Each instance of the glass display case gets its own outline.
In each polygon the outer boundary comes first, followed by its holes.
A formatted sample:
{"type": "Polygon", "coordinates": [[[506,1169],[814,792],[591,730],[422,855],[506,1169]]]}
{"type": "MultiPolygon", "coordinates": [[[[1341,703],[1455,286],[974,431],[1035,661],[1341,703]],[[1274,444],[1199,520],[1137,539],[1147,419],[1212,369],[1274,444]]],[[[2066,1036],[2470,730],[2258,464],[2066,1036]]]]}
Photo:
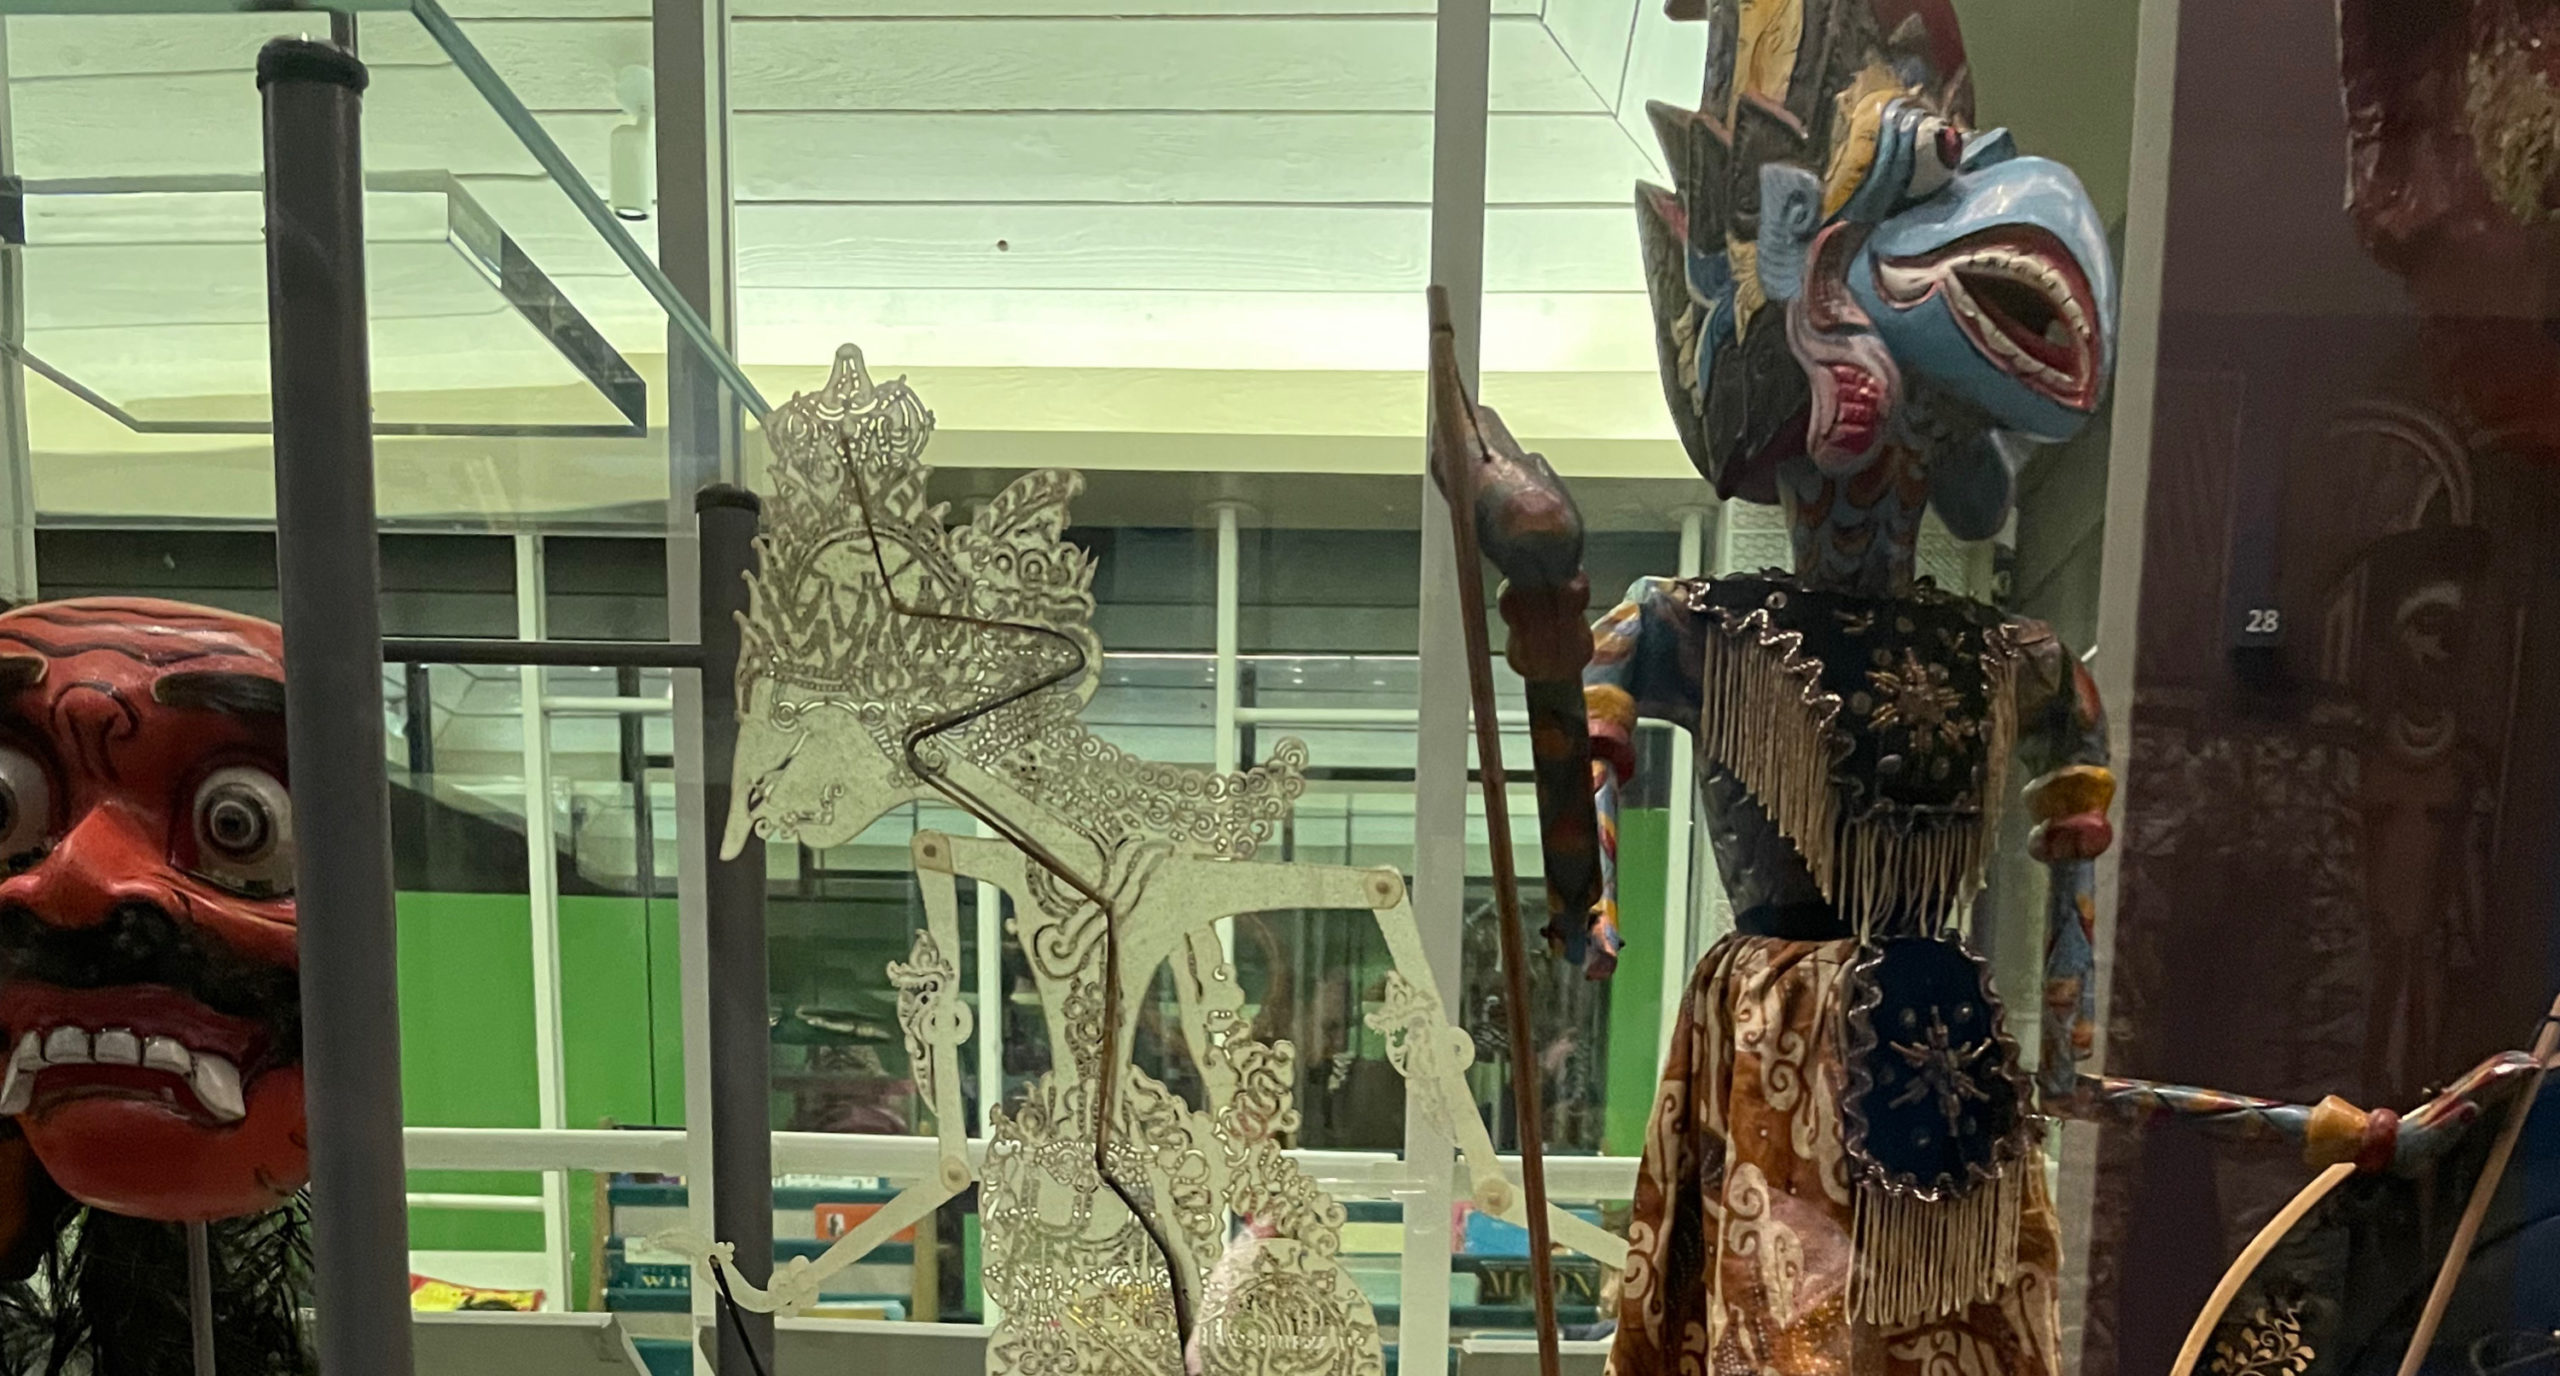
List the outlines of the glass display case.
{"type": "MultiPolygon", "coordinates": [[[[361,153],[384,629],[392,638],[655,642],[693,637],[691,592],[670,603],[670,534],[690,534],[692,488],[738,468],[765,402],[653,257],[659,221],[644,157],[638,190],[607,175],[611,152],[652,142],[646,33],[593,79],[544,79],[548,59],[430,3],[260,15],[228,6],[14,6],[8,16],[7,310],[11,600],[155,596],[274,619],[278,608],[258,50],[275,36],[335,35],[370,64],[361,153]]],[[[382,670],[398,911],[410,1257],[422,1308],[487,1305],[603,1309],[609,1287],[610,1175],[633,1151],[683,1170],[685,1030],[676,893],[700,786],[678,787],[675,704],[693,691],[665,669],[386,662],[382,670]],[[584,1152],[550,1145],[563,1130],[657,1129],[648,1146],[584,1152]]]]}
{"type": "MultiPolygon", "coordinates": [[[[1271,1368],[1403,1375],[1534,1370],[1539,1320],[1520,1177],[1522,1076],[1535,1076],[1563,1370],[1651,1376],[1623,1321],[1738,1371],[2530,1372],[2551,1365],[2548,868],[2554,18],[2522,0],[360,0],[335,12],[30,0],[0,5],[0,495],[10,601],[152,596],[278,618],[259,45],[332,35],[364,60],[362,154],[383,634],[398,641],[565,641],[589,648],[711,644],[695,585],[694,491],[733,481],[836,523],[820,583],[853,660],[902,654],[873,621],[932,602],[929,574],[865,569],[878,494],[793,490],[791,417],[900,384],[923,414],[916,452],[862,468],[859,426],[824,437],[852,472],[916,473],[914,533],[1082,559],[1068,716],[1090,756],[1206,793],[1285,777],[1247,850],[1273,895],[1295,874],[1386,874],[1372,906],[1227,911],[1125,973],[1125,1041],[1101,1043],[1221,1192],[1250,1168],[1228,1117],[1238,1064],[1277,1068],[1249,1136],[1321,1227],[1270,1200],[1202,1208],[1194,1244],[1150,1236],[1164,1276],[1113,1294],[1118,1332],[1216,1372],[1242,1280],[1301,1245],[1376,1362],[1271,1368]],[[1516,1045],[1447,509],[1426,469],[1435,419],[1426,288],[1448,289],[1456,377],[1541,456],[1579,510],[1583,621],[1602,621],[1589,726],[1609,776],[1587,845],[1531,761],[1585,765],[1541,717],[1534,654],[1490,662],[1509,774],[1529,1043],[1516,1045]],[[1875,702],[1951,721],[1984,781],[1909,809],[1869,865],[1824,849],[1872,819],[1803,821],[1777,765],[1730,765],[1793,721],[1751,696],[1753,727],[1712,718],[1759,689],[1705,657],[1621,715],[1638,630],[1843,590],[1787,581],[1899,542],[1902,572],[1852,594],[1959,607],[1948,662],[1894,644],[1831,708],[1895,728],[1875,702]],[[1865,1061],[1893,993],[1822,992],[1797,1025],[1733,992],[1757,942],[1843,943],[1841,991],[1891,942],[1925,940],[1975,957],[1947,1059],[1950,1140],[2013,1108],[1970,1221],[1910,1223],[1865,1061]],[[1546,950],[1547,883],[1605,851],[1607,959],[1546,950]],[[1697,1100],[1763,1104],[1802,1168],[1759,1197],[1736,1183],[1786,1173],[1697,1100]],[[1417,998],[1464,1036],[1447,1085],[1416,1069],[1417,998]],[[2068,424],[1966,373],[2052,374],[2068,424]],[[1045,471],[1081,474],[1055,527],[1017,521],[1045,471]],[[1891,889],[1853,932],[1769,925],[1891,889]],[[2044,677],[1977,723],[1942,693],[2044,677]],[[1818,892],[1774,895],[1760,867],[1784,851],[1818,892]],[[1912,408],[1855,446],[1841,407],[1912,408]],[[1914,458],[1892,484],[1855,485],[1875,452],[1914,458]]],[[[1077,988],[1027,935],[1081,874],[1031,856],[1022,877],[919,859],[936,843],[1000,849],[1028,835],[1013,804],[918,786],[863,826],[787,813],[785,774],[705,746],[703,674],[663,663],[384,663],[411,1269],[420,1303],[608,1317],[597,1330],[660,1373],[712,1368],[712,1083],[760,1073],[769,1100],[773,1256],[743,1258],[732,1300],[781,1305],[778,1370],[909,1352],[920,1370],[1033,1370],[1003,1158],[1095,1049],[1060,1042],[1077,988]],[[708,878],[733,783],[761,840],[762,1063],[714,1055],[708,878]]],[[[994,640],[959,640],[920,668],[988,687],[994,640]]],[[[885,752],[913,702],[798,685],[872,714],[885,752]]],[[[1157,1224],[1094,1164],[1078,1207],[1157,1224]]],[[[1897,748],[1824,736],[1842,772],[1897,748]]]]}

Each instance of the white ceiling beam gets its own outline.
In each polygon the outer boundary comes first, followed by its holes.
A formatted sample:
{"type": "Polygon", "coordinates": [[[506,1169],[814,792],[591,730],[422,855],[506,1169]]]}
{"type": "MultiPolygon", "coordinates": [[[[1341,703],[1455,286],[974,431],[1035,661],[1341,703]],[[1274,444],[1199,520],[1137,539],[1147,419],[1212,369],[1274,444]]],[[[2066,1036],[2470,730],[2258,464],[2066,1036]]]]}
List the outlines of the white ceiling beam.
{"type": "MultiPolygon", "coordinates": [[[[1429,112],[1432,18],[1427,10],[1415,14],[1025,17],[992,22],[963,17],[775,16],[733,28],[736,110],[1268,110],[1429,112]]],[[[40,83],[135,75],[241,77],[261,43],[295,22],[262,15],[206,15],[148,19],[45,16],[13,21],[13,82],[40,83]]],[[[650,60],[648,20],[637,15],[608,19],[520,19],[466,23],[468,36],[526,104],[539,112],[612,113],[616,72],[650,60]]],[[[1509,112],[1594,113],[1611,108],[1531,14],[1496,23],[1493,109],[1509,112]]],[[[406,16],[384,15],[365,28],[366,61],[373,71],[450,66],[439,46],[406,16]]]]}
{"type": "MultiPolygon", "coordinates": [[[[878,0],[742,0],[735,11],[741,19],[768,17],[795,18],[830,16],[897,20],[932,17],[966,17],[984,20],[1069,16],[1102,19],[1174,16],[1216,20],[1245,16],[1344,15],[1433,15],[1437,0],[905,0],[887,7],[878,0]]],[[[1537,16],[1545,0],[1494,0],[1496,16],[1537,16]]],[[[537,0],[542,4],[562,3],[558,0],[537,0]]]]}
{"type": "MultiPolygon", "coordinates": [[[[14,84],[9,94],[19,123],[20,175],[31,180],[131,176],[199,176],[259,173],[261,163],[258,93],[244,70],[128,75],[14,84]]],[[[393,67],[375,70],[365,100],[367,170],[538,174],[536,162],[453,68],[393,67]]],[[[545,117],[544,123],[570,152],[599,177],[605,168],[610,127],[621,119],[617,112],[545,117]]]]}
{"type": "MultiPolygon", "coordinates": [[[[1427,197],[1431,121],[1428,113],[765,113],[735,116],[738,200],[1198,202],[1420,205],[1427,197]]],[[[193,75],[108,77],[30,85],[11,91],[20,122],[21,174],[29,179],[246,173],[259,165],[256,93],[234,72],[193,75]]],[[[369,167],[382,171],[442,169],[461,174],[533,174],[534,161],[449,69],[394,69],[379,74],[367,97],[369,167]]],[[[1649,160],[1610,115],[1495,115],[1489,121],[1491,201],[1495,204],[1618,203],[1629,200],[1634,179],[1653,175],[1649,160]]],[[[602,175],[615,114],[543,114],[543,124],[592,178],[602,175]]]]}
{"type": "MultiPolygon", "coordinates": [[[[1097,110],[1430,112],[1433,19],[1420,15],[1088,19],[928,20],[806,19],[739,24],[735,32],[735,96],[738,110],[1092,111],[1097,110]]],[[[1492,108],[1508,112],[1589,113],[1608,110],[1530,16],[1496,24],[1492,108]]]]}
{"type": "MultiPolygon", "coordinates": [[[[1252,491],[1257,516],[1274,525],[1412,527],[1412,511],[1395,518],[1369,491],[1352,511],[1302,480],[1312,472],[1343,478],[1406,478],[1415,437],[1148,435],[1127,438],[1088,432],[950,432],[934,446],[939,468],[952,476],[982,468],[1004,474],[1030,467],[1067,467],[1095,475],[1144,474],[1147,501],[1181,492],[1152,514],[1090,501],[1077,514],[1096,524],[1166,523],[1174,512],[1190,515],[1209,491],[1252,491]]],[[[491,526],[619,512],[622,518],[667,499],[663,455],[646,441],[517,451],[467,441],[387,439],[377,442],[379,510],[386,521],[484,520],[491,526]]],[[[272,520],[271,457],[263,444],[239,439],[182,452],[36,448],[33,457],[38,507],[46,522],[101,520],[124,524],[229,522],[256,523],[272,520]]],[[[1600,529],[1658,529],[1674,485],[1695,485],[1676,440],[1530,440],[1573,480],[1587,520],[1600,529]],[[1645,500],[1616,502],[1607,484],[1639,484],[1645,500]]]]}
{"type": "MultiPolygon", "coordinates": [[[[1404,206],[985,204],[927,205],[750,202],[737,211],[742,273],[763,288],[925,288],[1045,290],[1378,291],[1420,290],[1428,210],[1404,206]]],[[[198,319],[195,284],[230,274],[255,287],[255,262],[187,258],[222,246],[258,251],[263,231],[255,193],[138,193],[34,196],[29,203],[30,261],[41,275],[73,285],[55,293],[73,307],[89,289],[168,292],[177,318],[198,319]],[[132,271],[143,252],[155,266],[188,265],[180,286],[132,271]]],[[[1488,285],[1495,291],[1641,291],[1641,267],[1629,251],[1634,213],[1615,201],[1600,205],[1495,207],[1487,216],[1488,285]]],[[[465,190],[555,280],[618,275],[616,260],[547,180],[472,178],[465,190]]],[[[440,193],[376,193],[368,199],[368,234],[374,245],[444,243],[448,209],[440,193]]],[[[646,250],[655,220],[634,224],[646,250]]],[[[89,318],[76,310],[49,323],[78,323],[89,318]]]]}
{"type": "MultiPolygon", "coordinates": [[[[1289,113],[821,114],[743,114],[738,117],[737,185],[741,200],[981,201],[991,199],[1116,203],[1421,204],[1428,199],[1431,115],[1289,113]]],[[[1649,173],[1648,161],[1608,115],[1495,115],[1490,118],[1490,201],[1500,204],[1631,202],[1633,180],[1649,173]]]]}
{"type": "MultiPolygon", "coordinates": [[[[1108,205],[1071,204],[885,205],[749,203],[738,210],[742,276],[762,288],[1144,289],[1255,291],[1420,291],[1426,274],[1428,211],[1423,207],[1108,205]]],[[[1495,290],[1640,291],[1644,283],[1633,252],[1633,209],[1615,202],[1598,206],[1497,208],[1489,212],[1486,243],[1489,285],[1495,290]]]]}
{"type": "MultiPolygon", "coordinates": [[[[268,39],[317,29],[317,36],[327,37],[327,22],[318,15],[264,14],[171,14],[112,16],[26,15],[8,19],[12,91],[22,83],[116,74],[224,72],[238,80],[251,76],[258,50],[268,39]]],[[[428,58],[375,48],[403,28],[425,39],[414,20],[403,14],[366,15],[362,35],[367,67],[411,65],[428,58]]]]}
{"type": "MultiPolygon", "coordinates": [[[[1231,369],[1305,371],[1422,369],[1426,335],[1419,292],[1328,293],[1116,292],[1112,291],[776,290],[749,285],[741,288],[741,360],[761,368],[827,358],[850,335],[882,369],[937,367],[1231,369]]],[[[1641,293],[1497,294],[1487,297],[1484,366],[1490,371],[1649,372],[1656,367],[1649,307],[1641,293]]]]}

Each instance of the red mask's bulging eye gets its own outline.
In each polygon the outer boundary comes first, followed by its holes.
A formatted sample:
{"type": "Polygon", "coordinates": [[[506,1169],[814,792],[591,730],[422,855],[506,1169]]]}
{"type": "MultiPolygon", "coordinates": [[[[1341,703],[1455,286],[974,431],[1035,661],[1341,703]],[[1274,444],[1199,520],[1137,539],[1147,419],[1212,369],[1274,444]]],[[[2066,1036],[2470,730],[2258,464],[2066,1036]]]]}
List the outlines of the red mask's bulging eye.
{"type": "Polygon", "coordinates": [[[248,766],[232,766],[214,772],[198,787],[193,809],[194,872],[218,885],[254,898],[280,897],[292,892],[294,855],[290,798],[282,783],[266,771],[248,766]]]}
{"type": "Polygon", "coordinates": [[[0,867],[17,868],[22,858],[40,852],[50,833],[52,818],[49,778],[42,765],[24,751],[0,746],[0,867]]]}

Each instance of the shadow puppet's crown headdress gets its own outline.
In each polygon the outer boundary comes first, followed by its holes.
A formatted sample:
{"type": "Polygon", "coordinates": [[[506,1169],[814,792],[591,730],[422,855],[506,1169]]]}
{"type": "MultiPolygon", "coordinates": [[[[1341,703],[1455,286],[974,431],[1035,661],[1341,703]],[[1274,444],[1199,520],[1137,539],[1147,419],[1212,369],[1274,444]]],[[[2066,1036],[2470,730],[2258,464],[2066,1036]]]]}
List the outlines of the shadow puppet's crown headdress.
{"type": "MultiPolygon", "coordinates": [[[[757,678],[881,706],[886,716],[923,718],[953,702],[999,696],[1005,684],[1035,678],[1064,647],[1014,627],[1034,627],[1068,637],[1098,663],[1101,649],[1091,629],[1093,560],[1064,537],[1070,503],[1082,486],[1075,473],[1046,469],[1017,478],[966,522],[950,523],[947,504],[929,502],[924,454],[935,420],[903,379],[874,383],[856,346],[840,349],[825,387],[775,408],[764,427],[774,455],[747,615],[742,620],[741,701],[757,678]],[[900,615],[892,601],[944,616],[900,615]]],[[[1084,673],[1036,696],[1044,712],[1071,716],[1095,683],[1084,673]]]]}
{"type": "Polygon", "coordinates": [[[947,504],[929,502],[923,454],[935,421],[903,379],[875,384],[854,345],[840,349],[827,385],[776,408],[764,425],[774,456],[743,628],[738,698],[792,719],[820,701],[848,709],[894,761],[922,736],[1006,777],[1018,792],[1064,811],[1092,836],[1171,838],[1241,860],[1276,829],[1304,787],[1305,745],[1283,738],[1266,762],[1239,772],[1215,773],[1142,759],[1087,732],[1079,714],[1098,689],[1103,650],[1093,626],[1095,559],[1065,537],[1081,476],[1063,469],[1024,473],[963,522],[951,522],[947,504]]]}

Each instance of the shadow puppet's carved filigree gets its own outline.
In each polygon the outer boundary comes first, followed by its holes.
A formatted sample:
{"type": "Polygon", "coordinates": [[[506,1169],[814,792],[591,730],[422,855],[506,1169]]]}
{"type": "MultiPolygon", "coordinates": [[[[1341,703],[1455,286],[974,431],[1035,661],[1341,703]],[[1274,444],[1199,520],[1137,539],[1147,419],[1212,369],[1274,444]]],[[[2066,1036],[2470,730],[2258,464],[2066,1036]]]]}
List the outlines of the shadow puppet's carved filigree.
{"type": "MultiPolygon", "coordinates": [[[[1306,749],[1293,739],[1244,772],[1215,773],[1141,760],[1087,732],[1080,717],[1097,684],[1090,558],[1062,537],[1080,478],[1062,470],[1025,474],[964,523],[925,497],[931,415],[902,380],[876,384],[848,346],[822,391],[796,397],[766,421],[776,458],[744,634],[732,849],[754,834],[820,848],[844,844],[897,805],[955,800],[999,833],[993,838],[918,832],[912,846],[928,917],[908,960],[889,967],[920,1089],[934,1106],[940,1166],[813,1262],[792,1261],[764,1291],[728,1278],[748,1308],[792,1312],[817,1299],[820,1282],[977,1181],[986,1233],[985,1289],[999,1314],[988,1371],[1148,1372],[1375,1373],[1384,1369],[1374,1315],[1336,1259],[1343,1211],[1279,1146],[1295,1125],[1293,1047],[1250,1035],[1242,991],[1216,932],[1218,919],[1265,911],[1351,909],[1372,911],[1395,964],[1384,1005],[1369,1018],[1423,1106],[1460,1144],[1478,1206],[1518,1221],[1523,1213],[1462,1077],[1474,1053],[1435,995],[1402,876],[1393,870],[1250,861],[1302,792],[1306,749]],[[966,1140],[958,1057],[974,1026],[958,984],[960,881],[993,884],[1010,898],[1056,1061],[1009,1110],[992,1110],[981,1163],[966,1140]],[[1206,1105],[1196,1109],[1129,1062],[1139,995],[1169,966],[1206,1105]]],[[[1556,1237],[1615,1266],[1625,1244],[1558,1212],[1556,1237]]],[[[691,1251],[726,1261],[726,1246],[691,1238],[691,1251]]]]}

